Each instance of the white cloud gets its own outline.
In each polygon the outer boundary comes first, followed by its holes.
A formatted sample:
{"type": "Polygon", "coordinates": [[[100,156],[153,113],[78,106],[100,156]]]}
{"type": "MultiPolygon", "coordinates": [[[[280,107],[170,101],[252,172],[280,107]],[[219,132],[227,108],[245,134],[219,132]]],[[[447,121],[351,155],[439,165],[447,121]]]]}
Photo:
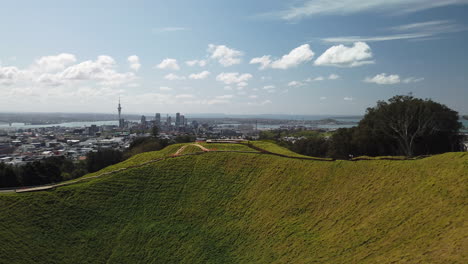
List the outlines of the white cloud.
{"type": "Polygon", "coordinates": [[[351,97],[344,97],[343,99],[346,101],[352,101],[355,99],[351,97]]]}
{"type": "Polygon", "coordinates": [[[273,101],[266,99],[268,100],[266,100],[259,102],[249,102],[248,105],[252,105],[263,106],[269,104],[273,103],[271,102],[273,101]]]}
{"type": "Polygon", "coordinates": [[[223,104],[227,104],[230,103],[230,100],[220,99],[210,99],[212,100],[208,100],[201,103],[203,103],[209,105],[223,104]]]}
{"type": "Polygon", "coordinates": [[[445,1],[437,0],[339,0],[335,1],[317,0],[308,0],[299,6],[289,7],[291,8],[272,14],[284,20],[295,20],[318,15],[350,14],[357,13],[374,11],[380,13],[387,13],[391,12],[398,13],[409,13],[444,6],[468,4],[468,1],[464,0],[449,0],[445,1]]]}
{"type": "Polygon", "coordinates": [[[401,83],[399,82],[401,81],[399,75],[394,74],[390,75],[386,75],[385,73],[381,73],[371,78],[369,77],[365,78],[364,82],[371,83],[375,83],[381,85],[385,85],[401,83]]]}
{"type": "Polygon", "coordinates": [[[272,62],[271,65],[272,68],[281,69],[287,69],[293,67],[295,67],[300,64],[304,62],[306,62],[312,60],[314,53],[310,48],[309,44],[304,44],[294,49],[288,54],[285,55],[280,59],[272,62]]]}
{"type": "Polygon", "coordinates": [[[323,96],[318,99],[322,100],[326,100],[328,98],[323,96]]]}
{"type": "Polygon", "coordinates": [[[258,98],[258,96],[256,95],[251,95],[247,98],[254,99],[258,98]]]}
{"type": "Polygon", "coordinates": [[[250,64],[260,64],[260,65],[259,69],[261,70],[266,69],[269,65],[270,67],[271,62],[270,55],[264,55],[266,56],[258,57],[254,58],[250,60],[250,64]]]}
{"type": "Polygon", "coordinates": [[[355,67],[373,63],[375,62],[369,59],[372,59],[372,53],[370,47],[366,43],[362,42],[357,42],[351,47],[349,47],[342,45],[333,46],[328,49],[315,61],[315,65],[324,66],[349,67],[355,67]]]}
{"type": "Polygon", "coordinates": [[[166,87],[162,86],[164,87],[160,87],[158,88],[162,91],[172,91],[173,89],[169,87],[166,87]]]}
{"type": "Polygon", "coordinates": [[[194,95],[190,94],[179,94],[174,97],[177,99],[191,99],[195,97],[194,95]]]}
{"type": "Polygon", "coordinates": [[[235,96],[231,95],[223,95],[221,96],[217,96],[214,98],[219,99],[231,99],[235,96]]]}
{"type": "Polygon", "coordinates": [[[225,86],[223,89],[227,91],[233,90],[231,86],[225,86]]]}
{"type": "Polygon", "coordinates": [[[165,79],[173,81],[174,80],[183,80],[187,79],[183,76],[181,76],[171,73],[170,73],[166,75],[165,74],[164,79],[165,79]]]}
{"type": "Polygon", "coordinates": [[[270,90],[275,89],[275,86],[273,85],[266,85],[268,86],[264,86],[262,89],[266,90],[270,90]]]}
{"type": "Polygon", "coordinates": [[[180,68],[176,59],[166,58],[159,64],[156,67],[160,69],[175,70],[179,70],[180,68]]]}
{"type": "Polygon", "coordinates": [[[424,80],[424,78],[408,77],[410,78],[406,78],[401,81],[406,84],[411,83],[415,83],[420,82],[424,80]]]}
{"type": "Polygon", "coordinates": [[[260,57],[254,58],[250,61],[250,64],[260,64],[260,69],[270,68],[279,69],[287,69],[298,66],[300,64],[312,60],[314,53],[310,48],[309,44],[304,44],[292,50],[287,54],[282,56],[280,59],[273,61],[272,62],[269,55],[260,57]]]}
{"type": "Polygon", "coordinates": [[[20,70],[16,67],[11,66],[5,67],[1,67],[0,65],[0,84],[9,85],[10,85],[18,81],[20,74],[20,70]]]}
{"type": "Polygon", "coordinates": [[[207,65],[207,61],[205,60],[191,60],[189,61],[185,61],[186,65],[191,66],[198,66],[203,67],[207,65]]]}
{"type": "Polygon", "coordinates": [[[58,55],[48,56],[41,57],[33,63],[31,67],[21,70],[16,67],[0,67],[0,83],[5,84],[11,84],[21,80],[25,85],[40,86],[56,86],[68,84],[74,84],[77,82],[94,82],[100,85],[115,86],[130,82],[136,79],[135,74],[131,72],[121,73],[116,71],[117,64],[112,57],[104,55],[98,56],[95,61],[90,60],[71,65],[69,64],[76,61],[75,55],[63,53],[58,55]]]}
{"type": "Polygon", "coordinates": [[[210,72],[208,71],[203,71],[197,74],[190,74],[189,77],[190,79],[199,80],[207,78],[210,74],[210,72]]]}
{"type": "Polygon", "coordinates": [[[301,82],[297,81],[292,81],[288,83],[288,86],[291,87],[297,87],[305,85],[301,82]]]}
{"type": "Polygon", "coordinates": [[[396,26],[386,29],[395,32],[394,34],[375,36],[346,36],[338,37],[322,38],[322,41],[333,43],[343,43],[366,42],[373,42],[397,40],[417,40],[432,39],[439,35],[444,34],[465,31],[468,29],[466,26],[460,25],[448,20],[437,20],[433,21],[420,22],[396,26]]]}
{"type": "Polygon", "coordinates": [[[61,53],[61,54],[49,56],[44,56],[36,60],[33,66],[33,70],[35,71],[46,72],[53,72],[60,71],[64,69],[69,65],[76,62],[76,58],[73,54],[65,53],[61,53]]]}
{"type": "Polygon", "coordinates": [[[216,77],[217,82],[218,81],[224,82],[224,83],[229,85],[230,84],[245,82],[249,80],[253,77],[252,75],[248,73],[240,74],[236,72],[228,73],[223,73],[225,72],[221,73],[216,77]]]}
{"type": "Polygon", "coordinates": [[[241,82],[237,83],[238,88],[243,87],[249,86],[248,85],[248,83],[246,82],[241,82]]]}
{"type": "Polygon", "coordinates": [[[328,77],[329,80],[335,80],[340,79],[340,76],[336,74],[330,74],[328,77]]]}
{"type": "Polygon", "coordinates": [[[314,77],[313,81],[323,81],[324,79],[324,77],[320,76],[315,78],[314,77]]]}
{"type": "Polygon", "coordinates": [[[128,57],[128,61],[130,65],[130,68],[135,71],[138,71],[140,69],[141,65],[139,59],[139,57],[135,55],[133,55],[128,57]]]}
{"type": "Polygon", "coordinates": [[[218,60],[219,63],[225,67],[226,67],[241,63],[241,58],[240,58],[243,54],[243,52],[233,49],[230,48],[224,45],[219,45],[209,44],[208,51],[211,55],[210,54],[210,58],[218,60]]]}
{"type": "MultiPolygon", "coordinates": [[[[115,70],[116,65],[115,61],[111,56],[102,55],[98,56],[97,60],[93,61],[88,60],[71,66],[56,74],[48,77],[52,77],[48,79],[60,82],[71,81],[96,81],[103,85],[120,85],[135,79],[135,74],[130,72],[126,73],[120,73],[115,70]]],[[[41,80],[41,77],[37,78],[41,80]]]]}

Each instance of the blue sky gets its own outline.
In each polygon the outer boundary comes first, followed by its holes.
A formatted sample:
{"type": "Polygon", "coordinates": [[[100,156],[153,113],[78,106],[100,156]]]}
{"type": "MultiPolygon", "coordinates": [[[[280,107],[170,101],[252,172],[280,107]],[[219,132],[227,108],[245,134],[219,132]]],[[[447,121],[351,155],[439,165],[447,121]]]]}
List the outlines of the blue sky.
{"type": "Polygon", "coordinates": [[[323,0],[287,1],[41,1],[20,1],[3,2],[0,15],[0,111],[85,112],[113,112],[120,95],[125,112],[134,113],[174,112],[193,113],[260,114],[266,113],[303,114],[363,114],[366,108],[395,95],[412,93],[418,97],[434,99],[464,114],[468,113],[467,97],[468,53],[465,48],[468,37],[468,0],[337,0],[332,2],[323,0]]]}

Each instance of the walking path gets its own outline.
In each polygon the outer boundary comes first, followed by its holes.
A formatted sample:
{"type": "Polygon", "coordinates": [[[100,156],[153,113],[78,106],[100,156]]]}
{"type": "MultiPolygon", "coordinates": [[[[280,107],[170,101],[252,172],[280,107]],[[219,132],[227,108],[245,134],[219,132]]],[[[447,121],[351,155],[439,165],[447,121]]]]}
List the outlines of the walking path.
{"type": "Polygon", "coordinates": [[[245,153],[254,154],[271,155],[294,159],[304,160],[325,161],[334,161],[334,159],[323,159],[310,157],[299,157],[289,156],[282,154],[274,153],[258,147],[249,144],[245,145],[256,151],[223,150],[211,150],[197,143],[184,145],[180,148],[173,154],[165,157],[152,160],[136,165],[134,165],[124,168],[117,169],[112,171],[102,173],[95,176],[92,176],[69,181],[56,184],[51,184],[38,186],[9,188],[0,189],[0,193],[18,193],[40,191],[49,190],[53,189],[57,187],[65,186],[78,183],[108,175],[126,170],[145,166],[149,164],[172,158],[194,155],[201,155],[210,152],[237,153],[245,153]],[[201,152],[194,152],[190,153],[182,154],[185,149],[190,145],[195,146],[201,149],[201,152]]]}

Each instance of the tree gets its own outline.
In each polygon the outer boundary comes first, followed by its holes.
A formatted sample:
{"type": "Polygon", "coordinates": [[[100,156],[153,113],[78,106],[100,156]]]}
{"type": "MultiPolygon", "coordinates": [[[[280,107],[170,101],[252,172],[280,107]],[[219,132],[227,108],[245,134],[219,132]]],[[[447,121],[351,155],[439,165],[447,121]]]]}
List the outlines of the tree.
{"type": "Polygon", "coordinates": [[[151,131],[153,136],[156,137],[157,137],[159,133],[159,129],[158,126],[155,125],[153,126],[151,131]]]}
{"type": "Polygon", "coordinates": [[[96,152],[89,152],[87,155],[87,170],[90,172],[95,172],[101,169],[114,164],[121,162],[123,156],[121,151],[110,149],[101,149],[103,150],[99,150],[96,152]]]}
{"type": "Polygon", "coordinates": [[[446,106],[435,102],[429,99],[424,100],[410,96],[403,96],[399,95],[393,97],[387,101],[378,101],[376,106],[372,108],[368,108],[365,116],[358,126],[358,130],[364,127],[368,127],[373,135],[380,135],[382,142],[387,142],[392,139],[397,145],[399,152],[407,156],[412,156],[417,153],[420,154],[430,154],[458,150],[459,146],[459,142],[458,132],[462,125],[458,121],[458,113],[452,110],[446,106]]]}

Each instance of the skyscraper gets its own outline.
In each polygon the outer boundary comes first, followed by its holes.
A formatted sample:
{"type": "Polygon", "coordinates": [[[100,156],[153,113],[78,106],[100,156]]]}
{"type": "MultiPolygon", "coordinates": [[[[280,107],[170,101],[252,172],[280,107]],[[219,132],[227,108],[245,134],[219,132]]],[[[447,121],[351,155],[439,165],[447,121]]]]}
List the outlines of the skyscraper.
{"type": "Polygon", "coordinates": [[[159,127],[161,126],[161,117],[160,113],[156,113],[155,118],[155,125],[159,127]]]}
{"type": "Polygon", "coordinates": [[[141,117],[141,126],[145,128],[146,128],[147,124],[146,123],[146,118],[143,114],[141,117]]]}
{"type": "Polygon", "coordinates": [[[175,124],[176,128],[179,128],[181,124],[180,121],[181,121],[180,118],[180,113],[176,113],[176,117],[175,124]]]}

